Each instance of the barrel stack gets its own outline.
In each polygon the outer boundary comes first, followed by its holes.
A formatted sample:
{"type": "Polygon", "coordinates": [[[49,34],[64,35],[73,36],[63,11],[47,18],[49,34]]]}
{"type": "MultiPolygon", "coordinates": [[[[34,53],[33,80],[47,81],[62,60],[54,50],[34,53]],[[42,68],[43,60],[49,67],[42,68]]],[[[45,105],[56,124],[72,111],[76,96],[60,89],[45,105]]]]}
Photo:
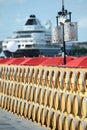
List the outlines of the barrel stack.
{"type": "Polygon", "coordinates": [[[87,130],[87,69],[79,68],[70,68],[56,67],[30,66],[4,65],[0,65],[0,108],[10,112],[26,119],[31,120],[34,122],[46,127],[50,129],[59,130],[87,130]]]}

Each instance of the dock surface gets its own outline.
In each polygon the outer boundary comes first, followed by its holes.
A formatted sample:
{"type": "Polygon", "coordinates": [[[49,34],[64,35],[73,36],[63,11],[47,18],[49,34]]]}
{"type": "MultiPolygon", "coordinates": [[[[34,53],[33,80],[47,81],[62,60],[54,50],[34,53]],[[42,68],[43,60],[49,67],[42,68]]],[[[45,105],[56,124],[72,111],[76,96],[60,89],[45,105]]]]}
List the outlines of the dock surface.
{"type": "Polygon", "coordinates": [[[11,113],[3,110],[1,108],[0,111],[0,130],[48,130],[46,128],[42,127],[39,125],[35,123],[33,123],[33,122],[23,118],[19,117],[18,116],[11,113]]]}

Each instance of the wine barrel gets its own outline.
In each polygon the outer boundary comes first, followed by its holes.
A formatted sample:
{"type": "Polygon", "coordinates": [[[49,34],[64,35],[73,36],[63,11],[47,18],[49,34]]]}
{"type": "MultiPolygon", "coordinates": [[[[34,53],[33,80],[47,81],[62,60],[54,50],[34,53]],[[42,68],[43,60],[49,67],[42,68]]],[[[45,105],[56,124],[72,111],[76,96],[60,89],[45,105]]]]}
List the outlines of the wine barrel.
{"type": "Polygon", "coordinates": [[[63,83],[63,89],[66,90],[70,90],[69,81],[70,81],[69,72],[68,70],[64,72],[63,77],[64,78],[63,83]]]}
{"type": "Polygon", "coordinates": [[[21,70],[20,66],[16,66],[16,70],[15,77],[15,81],[19,82],[20,80],[20,70],[21,70]]]}
{"type": "Polygon", "coordinates": [[[79,120],[78,119],[74,117],[74,118],[71,119],[70,126],[70,130],[78,130],[78,124],[79,120]]]}
{"type": "Polygon", "coordinates": [[[61,95],[60,91],[55,91],[55,93],[53,101],[53,107],[56,111],[59,107],[60,101],[60,95],[61,95]]]}
{"type": "Polygon", "coordinates": [[[20,105],[21,101],[19,100],[17,100],[16,105],[16,111],[17,109],[16,114],[19,115],[20,113],[20,105]]]}
{"type": "Polygon", "coordinates": [[[7,107],[7,98],[8,97],[4,96],[3,105],[3,107],[6,111],[7,107]]]}
{"type": "Polygon", "coordinates": [[[24,118],[27,118],[28,116],[28,104],[29,106],[28,102],[24,102],[24,118]]]}
{"type": "Polygon", "coordinates": [[[72,91],[76,91],[77,87],[76,86],[76,74],[75,70],[72,70],[70,73],[69,78],[70,76],[70,90],[72,91]]]}
{"type": "Polygon", "coordinates": [[[10,107],[11,103],[10,105],[11,98],[9,97],[7,97],[7,109],[9,112],[10,109],[10,107]]]}
{"type": "Polygon", "coordinates": [[[64,116],[61,112],[58,116],[58,121],[57,125],[58,123],[57,129],[60,130],[64,130],[64,116]]]}
{"type": "Polygon", "coordinates": [[[27,84],[26,85],[26,91],[25,89],[26,93],[25,91],[26,95],[25,93],[25,98],[28,102],[29,101],[29,97],[31,85],[27,84]]]}
{"type": "Polygon", "coordinates": [[[78,130],[87,130],[86,127],[87,129],[87,122],[83,121],[85,120],[80,120],[78,124],[78,130]]]}
{"type": "Polygon", "coordinates": [[[71,93],[67,95],[66,102],[66,110],[68,114],[72,113],[73,109],[72,111],[73,101],[73,97],[74,99],[73,93],[72,95],[71,93]]]}
{"type": "Polygon", "coordinates": [[[15,99],[14,98],[10,98],[9,104],[9,108],[11,112],[14,112],[15,108],[13,107],[15,107],[14,103],[15,105],[15,99]]]}
{"type": "Polygon", "coordinates": [[[87,97],[83,97],[81,100],[81,115],[83,118],[87,118],[87,97]]]}
{"type": "Polygon", "coordinates": [[[14,82],[13,94],[14,97],[18,97],[17,96],[18,84],[14,82]]]}
{"type": "Polygon", "coordinates": [[[30,88],[29,100],[32,102],[33,101],[34,91],[35,86],[33,84],[30,88]]]}
{"type": "Polygon", "coordinates": [[[63,113],[66,109],[66,105],[67,93],[61,93],[60,102],[60,109],[63,113]]]}
{"type": "Polygon", "coordinates": [[[40,88],[39,91],[38,98],[38,102],[40,105],[44,103],[44,93],[45,89],[42,87],[38,87],[40,88]]]}
{"type": "Polygon", "coordinates": [[[33,119],[31,117],[33,104],[32,103],[28,103],[28,120],[33,119]]]}
{"type": "Polygon", "coordinates": [[[54,97],[55,95],[55,91],[50,90],[48,98],[48,104],[51,109],[53,106],[54,97]]]}
{"type": "Polygon", "coordinates": [[[17,100],[16,98],[13,102],[13,112],[14,114],[17,113],[17,100]]]}
{"type": "Polygon", "coordinates": [[[41,124],[41,114],[43,106],[42,105],[38,105],[36,113],[36,122],[40,124],[41,124]]]}
{"type": "Polygon", "coordinates": [[[84,79],[85,81],[84,76],[84,72],[82,70],[78,72],[77,75],[77,88],[78,92],[84,92],[85,90],[84,83],[85,83],[84,79]]]}
{"type": "Polygon", "coordinates": [[[48,127],[49,129],[50,125],[50,109],[48,107],[46,110],[46,120],[45,124],[46,122],[46,127],[48,127]]]}
{"type": "Polygon", "coordinates": [[[20,116],[23,116],[24,114],[24,101],[20,101],[20,105],[19,110],[20,116]]]}
{"type": "Polygon", "coordinates": [[[58,90],[63,89],[63,71],[62,70],[58,70],[57,81],[57,88],[60,89],[58,90]]]}
{"type": "Polygon", "coordinates": [[[69,116],[65,116],[64,119],[64,130],[71,130],[69,129],[70,127],[71,117],[69,116]]]}
{"type": "Polygon", "coordinates": [[[33,100],[36,104],[38,102],[38,98],[40,89],[40,87],[36,86],[34,88],[34,92],[33,97],[34,95],[33,100]]]}
{"type": "Polygon", "coordinates": [[[51,77],[50,79],[51,75],[51,70],[46,70],[46,75],[45,80],[45,84],[48,88],[50,85],[50,81],[51,77]]]}
{"type": "Polygon", "coordinates": [[[4,102],[3,104],[4,98],[4,96],[2,95],[0,95],[0,107],[3,108],[4,102]]]}
{"type": "Polygon", "coordinates": [[[36,121],[36,116],[38,105],[37,104],[33,104],[31,113],[31,117],[32,121],[36,121]]]}
{"type": "Polygon", "coordinates": [[[46,115],[46,108],[44,107],[42,107],[41,112],[41,125],[44,126],[45,125],[46,115]]]}
{"type": "Polygon", "coordinates": [[[48,103],[48,99],[50,91],[50,90],[51,89],[47,88],[45,89],[44,90],[44,94],[43,105],[45,106],[50,105],[48,103]]]}
{"type": "Polygon", "coordinates": [[[81,113],[81,102],[80,95],[76,94],[78,95],[74,95],[73,102],[73,112],[75,116],[79,115],[80,117],[81,113]]]}

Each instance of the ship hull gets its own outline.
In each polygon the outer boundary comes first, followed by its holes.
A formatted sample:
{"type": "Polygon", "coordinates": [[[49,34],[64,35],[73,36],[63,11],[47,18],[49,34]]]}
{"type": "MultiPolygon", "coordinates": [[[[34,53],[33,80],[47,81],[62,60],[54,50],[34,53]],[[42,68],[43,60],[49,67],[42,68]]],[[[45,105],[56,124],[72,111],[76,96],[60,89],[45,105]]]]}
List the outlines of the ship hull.
{"type": "Polygon", "coordinates": [[[46,48],[42,49],[28,49],[24,50],[26,49],[17,50],[17,51],[13,53],[8,51],[9,50],[4,50],[4,53],[6,57],[37,57],[41,55],[45,56],[49,56],[54,57],[52,56],[58,55],[59,51],[60,51],[59,48],[46,48]]]}

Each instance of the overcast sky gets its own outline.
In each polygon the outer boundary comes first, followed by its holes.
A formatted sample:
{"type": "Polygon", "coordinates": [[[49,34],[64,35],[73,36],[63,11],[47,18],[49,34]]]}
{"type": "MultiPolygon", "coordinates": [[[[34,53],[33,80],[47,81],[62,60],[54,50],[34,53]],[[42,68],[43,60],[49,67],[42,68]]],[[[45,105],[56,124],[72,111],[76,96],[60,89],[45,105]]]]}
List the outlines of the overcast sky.
{"type": "MultiPolygon", "coordinates": [[[[26,21],[29,16],[29,15],[34,14],[40,19],[42,24],[47,20],[51,20],[52,24],[55,25],[56,25],[56,18],[57,12],[61,10],[61,4],[62,0],[0,0],[0,40],[2,40],[6,38],[11,35],[15,31],[22,28],[24,25],[26,21]]],[[[72,12],[72,21],[74,22],[78,22],[78,40],[81,41],[87,41],[87,0],[65,0],[65,8],[70,11],[72,12]]]]}

